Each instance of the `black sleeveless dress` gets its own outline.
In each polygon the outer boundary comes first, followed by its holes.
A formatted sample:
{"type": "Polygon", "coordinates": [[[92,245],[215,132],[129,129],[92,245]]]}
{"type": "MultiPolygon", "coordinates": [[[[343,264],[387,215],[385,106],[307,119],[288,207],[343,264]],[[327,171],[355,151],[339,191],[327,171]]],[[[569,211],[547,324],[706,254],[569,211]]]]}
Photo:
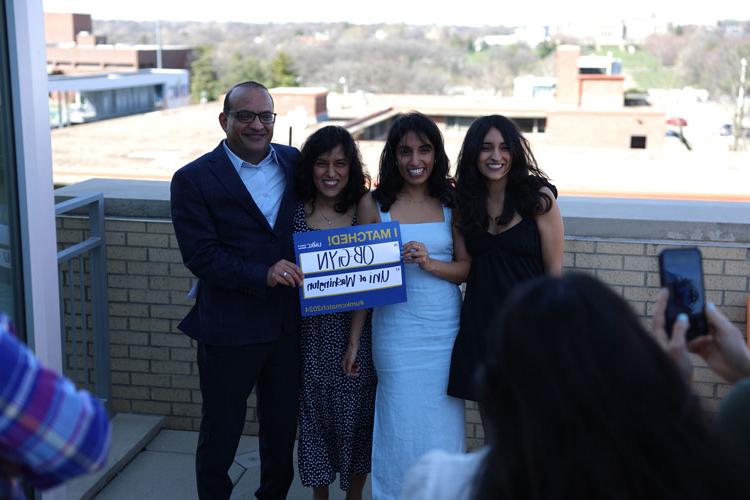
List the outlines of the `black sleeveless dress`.
{"type": "Polygon", "coordinates": [[[462,308],[460,329],[453,347],[448,388],[448,394],[455,397],[476,401],[478,397],[475,374],[483,348],[483,335],[494,333],[485,331],[511,290],[518,284],[544,274],[540,235],[535,220],[524,218],[518,223],[500,234],[493,235],[485,231],[465,235],[466,246],[472,260],[462,308]]]}

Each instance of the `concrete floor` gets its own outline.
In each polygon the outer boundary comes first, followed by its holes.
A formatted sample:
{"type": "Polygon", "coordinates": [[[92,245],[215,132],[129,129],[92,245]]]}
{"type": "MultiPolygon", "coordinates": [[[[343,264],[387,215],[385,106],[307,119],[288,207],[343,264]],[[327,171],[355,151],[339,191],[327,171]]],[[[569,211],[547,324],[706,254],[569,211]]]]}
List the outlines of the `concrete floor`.
{"type": "MultiPolygon", "coordinates": [[[[129,500],[136,499],[185,500],[196,499],[194,464],[198,432],[162,430],[137,456],[94,497],[98,500],[129,500]]],[[[235,484],[232,500],[248,500],[255,499],[254,493],[259,484],[260,466],[257,436],[242,436],[235,461],[230,470],[230,476],[235,484]]],[[[312,499],[312,490],[301,486],[295,460],[295,478],[287,498],[291,500],[312,499]]],[[[346,496],[338,487],[338,480],[330,489],[330,500],[343,500],[346,496]]],[[[371,499],[369,479],[365,489],[365,499],[371,499]]]]}

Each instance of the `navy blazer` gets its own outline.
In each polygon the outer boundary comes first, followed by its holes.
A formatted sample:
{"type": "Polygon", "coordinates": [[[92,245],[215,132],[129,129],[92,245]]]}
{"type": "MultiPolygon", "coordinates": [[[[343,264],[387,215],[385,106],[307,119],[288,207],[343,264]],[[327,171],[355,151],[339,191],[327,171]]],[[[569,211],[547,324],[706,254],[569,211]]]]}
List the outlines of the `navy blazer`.
{"type": "Polygon", "coordinates": [[[285,174],[286,184],[275,225],[273,229],[250,195],[220,143],[217,148],[181,168],[174,174],[171,184],[171,206],[174,229],[185,266],[199,279],[196,303],[177,328],[202,343],[218,345],[237,345],[271,341],[283,334],[296,334],[299,320],[298,289],[280,285],[270,288],[266,284],[266,275],[270,266],[281,259],[295,262],[292,241],[294,202],[293,170],[300,154],[297,149],[273,143],[279,163],[285,174]]]}

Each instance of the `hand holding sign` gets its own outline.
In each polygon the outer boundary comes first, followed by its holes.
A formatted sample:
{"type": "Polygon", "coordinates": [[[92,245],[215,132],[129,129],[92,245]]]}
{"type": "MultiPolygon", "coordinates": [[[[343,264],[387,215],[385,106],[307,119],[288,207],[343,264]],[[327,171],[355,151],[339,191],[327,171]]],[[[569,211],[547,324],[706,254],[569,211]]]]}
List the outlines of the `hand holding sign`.
{"type": "Polygon", "coordinates": [[[403,264],[400,253],[399,225],[395,222],[382,223],[294,234],[295,252],[302,274],[300,290],[302,316],[359,309],[406,301],[406,293],[403,278],[403,264]]]}
{"type": "Polygon", "coordinates": [[[303,275],[299,267],[295,264],[286,260],[282,259],[274,264],[268,269],[266,279],[267,286],[274,287],[279,284],[292,287],[296,287],[302,284],[303,275]]]}

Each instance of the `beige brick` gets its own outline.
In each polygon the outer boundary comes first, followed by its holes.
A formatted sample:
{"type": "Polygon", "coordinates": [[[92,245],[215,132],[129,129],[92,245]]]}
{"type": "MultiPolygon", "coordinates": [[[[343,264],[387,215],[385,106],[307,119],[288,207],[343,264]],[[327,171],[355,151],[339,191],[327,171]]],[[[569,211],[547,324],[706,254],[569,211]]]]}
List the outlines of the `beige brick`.
{"type": "Polygon", "coordinates": [[[715,392],[715,384],[709,383],[694,382],[692,385],[694,391],[698,396],[702,397],[706,397],[710,398],[714,396],[715,392]]]}
{"type": "Polygon", "coordinates": [[[126,345],[110,343],[109,349],[110,357],[116,357],[123,358],[128,357],[129,353],[129,347],[126,345]]]}
{"type": "Polygon", "coordinates": [[[120,259],[130,261],[146,261],[148,256],[147,248],[140,248],[124,246],[107,246],[107,259],[120,259]]]}
{"type": "Polygon", "coordinates": [[[135,275],[144,275],[149,276],[158,275],[167,276],[169,273],[169,269],[168,264],[164,263],[143,262],[137,261],[139,262],[128,262],[127,265],[128,274],[135,275]]]}
{"type": "Polygon", "coordinates": [[[170,359],[176,361],[192,361],[196,359],[196,351],[191,348],[170,348],[170,359]]]}
{"type": "Polygon", "coordinates": [[[706,298],[706,302],[712,302],[717,305],[722,305],[724,302],[722,298],[723,292],[715,290],[705,290],[706,298]]]}
{"type": "Polygon", "coordinates": [[[645,273],[633,271],[614,271],[602,270],[597,272],[597,276],[604,281],[612,285],[622,285],[643,286],[645,282],[645,273]]]}
{"type": "Polygon", "coordinates": [[[121,260],[107,259],[107,272],[110,274],[126,274],[126,262],[121,260]]]}
{"type": "Polygon", "coordinates": [[[603,242],[597,242],[596,249],[597,253],[610,254],[633,255],[644,255],[645,251],[645,245],[640,243],[625,243],[603,242]]]}
{"type": "Polygon", "coordinates": [[[160,290],[184,290],[186,294],[191,286],[191,280],[187,278],[154,277],[150,277],[148,280],[148,285],[151,289],[160,290]]]}
{"type": "Polygon", "coordinates": [[[170,375],[166,374],[137,373],[131,374],[132,384],[150,387],[171,387],[171,379],[170,375]]]}
{"type": "MultiPolygon", "coordinates": [[[[182,333],[151,333],[151,344],[156,346],[179,347],[184,348],[191,347],[191,338],[182,333]]],[[[158,321],[164,321],[163,319],[158,321]]]]}
{"type": "Polygon", "coordinates": [[[466,410],[465,413],[465,421],[468,423],[481,423],[481,419],[480,414],[478,410],[466,410]]]}
{"type": "Polygon", "coordinates": [[[643,302],[629,301],[629,304],[633,310],[636,315],[640,317],[646,316],[648,314],[647,309],[647,303],[643,302]]]}
{"type": "Polygon", "coordinates": [[[625,299],[633,301],[648,302],[652,302],[656,300],[656,296],[660,289],[659,288],[645,287],[623,287],[623,292],[622,294],[625,299]]]}
{"type": "Polygon", "coordinates": [[[195,278],[191,271],[185,267],[182,263],[176,264],[172,262],[169,266],[169,274],[174,277],[180,277],[195,278]]]}
{"type": "Polygon", "coordinates": [[[183,291],[171,291],[170,294],[170,304],[176,305],[192,307],[196,299],[188,298],[186,293],[183,291]]]}
{"type": "Polygon", "coordinates": [[[107,245],[126,245],[126,233],[122,232],[110,231],[105,231],[105,241],[107,245]]]}
{"type": "Polygon", "coordinates": [[[722,304],[730,306],[746,306],[748,297],[750,297],[750,293],[745,292],[741,292],[726,291],[724,294],[724,299],[722,304]]]}
{"type": "Polygon", "coordinates": [[[151,305],[150,308],[152,317],[156,318],[173,319],[181,319],[186,316],[190,309],[189,307],[176,305],[151,305]]]}
{"type": "MultiPolygon", "coordinates": [[[[164,421],[164,428],[172,430],[184,430],[188,431],[197,430],[193,425],[193,418],[175,416],[167,416],[164,421]]],[[[177,405],[175,403],[173,406],[177,405]]]]}
{"type": "Polygon", "coordinates": [[[256,422],[246,422],[243,428],[243,434],[248,435],[258,435],[259,428],[259,424],[256,422]]]}
{"type": "Polygon", "coordinates": [[[746,261],[745,262],[733,261],[725,261],[725,274],[732,276],[750,276],[750,262],[746,261]]]}
{"type": "Polygon", "coordinates": [[[163,415],[169,415],[171,412],[171,403],[156,401],[132,401],[132,411],[139,413],[163,415]]]}
{"type": "Polygon", "coordinates": [[[69,244],[74,244],[80,242],[84,239],[84,232],[81,230],[62,229],[64,230],[56,230],[57,244],[65,244],[66,247],[69,244]]]}
{"type": "Polygon", "coordinates": [[[149,318],[129,317],[129,326],[132,330],[148,332],[170,332],[170,326],[168,320],[149,318]]]}
{"type": "Polygon", "coordinates": [[[113,371],[143,372],[148,372],[150,368],[149,365],[149,361],[145,360],[137,360],[125,358],[110,358],[110,365],[113,371]]]}
{"type": "Polygon", "coordinates": [[[199,380],[198,376],[192,375],[171,375],[171,386],[177,388],[185,388],[195,390],[199,389],[199,380]]]}
{"type": "Polygon", "coordinates": [[[704,274],[724,274],[724,260],[719,260],[703,259],[702,265],[704,274]]]}
{"type": "Polygon", "coordinates": [[[609,255],[591,254],[577,253],[575,257],[575,264],[576,268],[603,269],[622,269],[623,265],[623,257],[619,255],[609,255]]]}
{"type": "Polygon", "coordinates": [[[130,373],[126,372],[111,372],[111,380],[112,384],[127,385],[131,383],[130,378],[130,373]]]}
{"type": "Polygon", "coordinates": [[[131,246],[155,248],[163,248],[169,246],[169,236],[165,234],[134,233],[133,233],[127,233],[127,244],[131,246]]]}
{"type": "Polygon", "coordinates": [[[658,272],[658,260],[652,257],[634,256],[626,256],[624,259],[624,270],[630,270],[643,271],[658,272]]]}
{"type": "MultiPolygon", "coordinates": [[[[147,333],[124,330],[110,330],[109,335],[110,343],[117,344],[126,344],[147,345],[149,341],[149,338],[147,333]]],[[[111,325],[114,318],[110,318],[109,321],[111,325]]]]}
{"type": "Polygon", "coordinates": [[[747,290],[747,278],[743,276],[709,275],[706,275],[704,281],[704,285],[707,290],[736,291],[743,291],[747,290]]]}
{"type": "Polygon", "coordinates": [[[563,267],[566,268],[572,268],[574,265],[575,258],[575,254],[570,252],[564,252],[563,255],[563,267]]]}
{"type": "Polygon", "coordinates": [[[149,314],[149,305],[126,303],[109,303],[109,314],[113,316],[138,317],[147,317],[149,314]]]}
{"type": "Polygon", "coordinates": [[[648,272],[647,274],[646,272],[646,286],[651,287],[661,287],[661,284],[659,274],[657,273],[648,272]]]}
{"type": "Polygon", "coordinates": [[[89,227],[88,217],[74,216],[59,217],[61,218],[64,228],[69,229],[84,229],[89,227]]]}
{"type": "Polygon", "coordinates": [[[149,399],[149,387],[138,387],[131,385],[116,385],[112,384],[112,396],[117,398],[130,399],[149,399]]]}
{"type": "Polygon", "coordinates": [[[187,375],[191,373],[191,368],[190,363],[186,362],[170,361],[160,361],[152,360],[150,363],[151,372],[156,373],[163,373],[181,375],[187,375]]]}
{"type": "Polygon", "coordinates": [[[107,291],[107,297],[109,302],[128,302],[128,292],[126,289],[110,288],[107,291]]]}
{"type": "Polygon", "coordinates": [[[148,260],[154,262],[160,262],[183,263],[182,256],[179,250],[173,249],[149,248],[148,251],[148,260]]]}
{"type": "Polygon", "coordinates": [[[576,240],[572,240],[566,239],[564,242],[564,247],[565,251],[577,253],[579,252],[584,253],[594,253],[596,246],[595,242],[591,241],[576,240]]]}
{"type": "Polygon", "coordinates": [[[130,302],[150,304],[170,304],[170,292],[166,291],[148,290],[129,290],[128,293],[130,302]]]}
{"type": "Polygon", "coordinates": [[[130,354],[131,358],[138,359],[161,360],[169,360],[169,349],[165,347],[139,346],[130,346],[130,354]]]}
{"type": "Polygon", "coordinates": [[[717,384],[715,383],[725,383],[724,379],[723,379],[712,370],[707,367],[695,367],[693,371],[693,380],[696,382],[717,384]]]}
{"type": "Polygon", "coordinates": [[[728,247],[721,247],[701,246],[700,249],[704,259],[714,259],[737,260],[747,260],[748,251],[746,248],[728,247]]]}
{"type": "Polygon", "coordinates": [[[146,225],[144,222],[128,221],[107,219],[105,222],[105,227],[107,231],[121,231],[130,233],[131,232],[146,232],[146,225]]]}
{"type": "Polygon", "coordinates": [[[737,323],[745,323],[747,316],[745,307],[729,306],[722,306],[721,310],[726,317],[731,321],[737,323]]]}
{"type": "Polygon", "coordinates": [[[167,389],[163,388],[151,388],[151,400],[177,402],[186,403],[190,403],[190,390],[186,389],[177,389],[171,388],[167,389]]]}
{"type": "Polygon", "coordinates": [[[130,412],[131,410],[130,399],[123,399],[113,398],[111,401],[111,409],[114,413],[125,412],[130,412]]]}
{"type": "Polygon", "coordinates": [[[133,276],[114,274],[110,274],[108,277],[108,286],[116,288],[132,288],[145,289],[149,287],[149,278],[142,276],[133,276]]]}
{"type": "Polygon", "coordinates": [[[174,234],[174,229],[171,221],[165,220],[166,221],[152,222],[147,222],[146,226],[146,230],[148,233],[167,234],[174,234]]]}
{"type": "Polygon", "coordinates": [[[180,403],[176,402],[172,405],[174,415],[180,416],[201,417],[201,405],[196,404],[192,404],[180,403]]]}

